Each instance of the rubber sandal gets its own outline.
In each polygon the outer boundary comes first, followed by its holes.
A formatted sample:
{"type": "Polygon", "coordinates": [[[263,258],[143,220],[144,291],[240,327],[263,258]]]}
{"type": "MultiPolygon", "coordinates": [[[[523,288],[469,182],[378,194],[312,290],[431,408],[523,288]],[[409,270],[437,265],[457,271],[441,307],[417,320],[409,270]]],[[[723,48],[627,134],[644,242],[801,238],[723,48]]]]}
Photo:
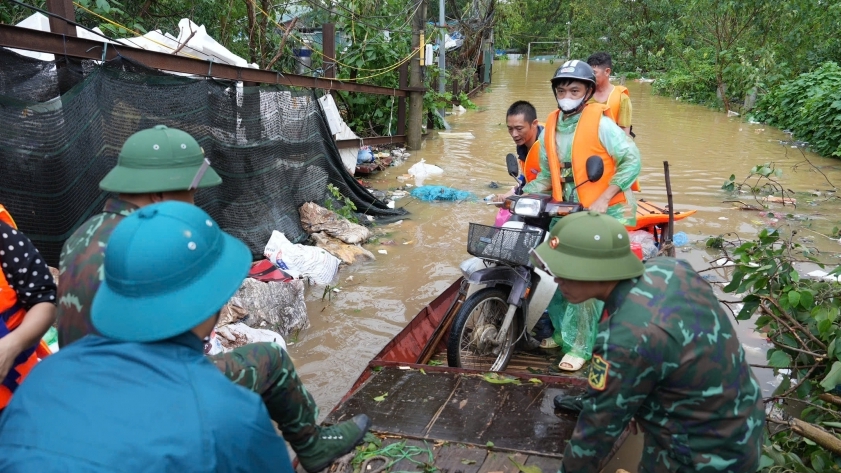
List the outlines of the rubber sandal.
{"type": "Polygon", "coordinates": [[[573,355],[567,354],[563,356],[563,357],[558,366],[559,370],[575,372],[581,369],[586,360],[582,358],[573,355]],[[565,364],[566,364],[573,368],[568,368],[563,366],[565,364]]]}
{"type": "Polygon", "coordinates": [[[554,340],[551,336],[542,340],[541,341],[539,347],[543,349],[550,349],[559,347],[559,346],[554,340]]]}

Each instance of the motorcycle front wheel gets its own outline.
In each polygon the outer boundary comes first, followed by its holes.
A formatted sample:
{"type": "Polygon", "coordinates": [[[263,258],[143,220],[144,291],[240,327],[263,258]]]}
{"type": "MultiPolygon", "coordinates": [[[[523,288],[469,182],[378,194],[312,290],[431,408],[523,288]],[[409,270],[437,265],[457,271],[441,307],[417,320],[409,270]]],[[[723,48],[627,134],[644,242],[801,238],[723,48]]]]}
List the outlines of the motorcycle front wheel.
{"type": "Polygon", "coordinates": [[[497,343],[497,338],[509,306],[507,301],[509,291],[495,287],[482,289],[470,296],[463,304],[456,316],[450,334],[447,347],[448,366],[485,371],[500,371],[504,370],[513,354],[520,314],[515,313],[514,319],[503,337],[503,343],[497,343]]]}

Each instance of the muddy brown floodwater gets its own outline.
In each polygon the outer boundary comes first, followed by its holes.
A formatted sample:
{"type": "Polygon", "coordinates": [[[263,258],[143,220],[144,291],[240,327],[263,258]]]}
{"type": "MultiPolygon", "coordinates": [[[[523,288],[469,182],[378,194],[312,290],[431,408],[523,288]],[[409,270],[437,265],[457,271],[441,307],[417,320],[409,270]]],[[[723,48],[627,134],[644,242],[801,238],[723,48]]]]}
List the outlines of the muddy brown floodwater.
{"type": "MultiPolygon", "coordinates": [[[[382,172],[369,181],[383,191],[404,184],[396,179],[421,158],[444,169],[444,175],[428,179],[425,184],[445,185],[473,192],[479,200],[458,203],[425,203],[408,197],[395,201],[411,213],[401,224],[376,229],[388,233],[377,245],[368,245],[378,260],[341,269],[339,276],[340,292],[322,302],[323,287],[311,287],[308,297],[310,324],[288,347],[300,374],[320,407],[322,418],[338,402],[369,361],[426,304],[459,277],[458,264],[467,257],[466,242],[469,222],[492,224],[496,210],[480,200],[494,191],[488,187],[491,180],[508,187],[513,181],[506,174],[504,156],[515,148],[505,125],[506,108],[515,100],[527,100],[536,106],[541,122],[556,107],[548,82],[557,65],[544,62],[495,61],[492,87],[473,100],[480,109],[446,117],[454,133],[470,133],[474,138],[437,136],[433,132],[405,164],[382,172]],[[378,249],[386,249],[387,255],[377,254],[378,249]]],[[[773,162],[783,170],[782,184],[797,193],[798,208],[775,206],[772,210],[808,219],[812,229],[802,232],[806,243],[820,249],[830,262],[838,262],[839,242],[825,237],[841,219],[841,202],[809,195],[814,189],[823,192],[831,187],[821,175],[805,164],[802,152],[779,143],[791,138],[781,131],[764,125],[751,124],[723,113],[651,94],[650,84],[628,82],[633,105],[634,129],[643,162],[640,197],[659,203],[667,201],[662,161],[669,160],[675,209],[696,209],[698,213],[676,224],[675,232],[686,232],[691,244],[678,249],[678,256],[691,262],[696,269],[704,269],[715,256],[702,248],[707,237],[734,231],[749,238],[771,223],[762,213],[736,210],[720,186],[733,173],[740,181],[756,163],[773,162]]],[[[765,364],[765,339],[752,331],[753,322],[740,322],[736,327],[750,363],[765,364]]],[[[841,183],[841,162],[807,153],[808,159],[834,183],[841,183]]],[[[755,370],[766,395],[774,388],[774,379],[769,370],[755,370]]]]}

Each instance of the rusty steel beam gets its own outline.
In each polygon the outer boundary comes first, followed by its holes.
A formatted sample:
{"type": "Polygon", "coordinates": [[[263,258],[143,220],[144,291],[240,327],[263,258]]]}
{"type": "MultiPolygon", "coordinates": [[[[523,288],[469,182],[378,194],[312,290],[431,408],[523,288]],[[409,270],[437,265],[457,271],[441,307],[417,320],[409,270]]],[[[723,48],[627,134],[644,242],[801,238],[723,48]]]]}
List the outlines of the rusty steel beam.
{"type": "Polygon", "coordinates": [[[385,136],[343,140],[337,140],[336,144],[339,149],[356,148],[367,145],[401,144],[406,142],[406,138],[404,135],[397,135],[393,136],[385,136]]]}
{"type": "MultiPolygon", "coordinates": [[[[298,87],[312,88],[404,97],[408,95],[406,91],[398,89],[289,74],[284,74],[263,70],[239,67],[128,47],[111,43],[105,49],[105,58],[109,60],[121,56],[135,61],[152,68],[214,78],[266,84],[274,84],[298,87]]],[[[68,56],[79,58],[101,60],[106,43],[0,24],[0,46],[68,56]]]]}
{"type": "Polygon", "coordinates": [[[58,16],[59,18],[52,16],[48,17],[51,31],[58,34],[62,34],[70,36],[76,36],[76,26],[71,23],[75,22],[75,12],[72,0],[46,0],[46,7],[49,12],[58,16]],[[62,18],[69,20],[69,22],[61,19],[62,18]]]}

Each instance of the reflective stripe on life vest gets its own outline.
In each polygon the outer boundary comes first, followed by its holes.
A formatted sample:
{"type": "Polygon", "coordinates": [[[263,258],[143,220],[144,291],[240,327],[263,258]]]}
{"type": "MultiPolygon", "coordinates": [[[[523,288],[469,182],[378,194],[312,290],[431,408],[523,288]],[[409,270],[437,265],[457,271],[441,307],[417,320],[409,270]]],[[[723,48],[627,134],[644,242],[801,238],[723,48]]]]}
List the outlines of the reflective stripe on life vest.
{"type": "MultiPolygon", "coordinates": [[[[588,157],[595,155],[602,157],[604,164],[604,173],[599,181],[582,184],[577,190],[580,203],[586,207],[590,206],[608,187],[612,178],[615,174],[615,162],[601,143],[598,134],[600,120],[606,108],[603,104],[591,103],[584,107],[573,137],[572,152],[571,160],[574,180],[576,186],[586,181],[586,161],[588,157]]],[[[552,181],[552,195],[554,200],[563,202],[563,187],[561,175],[562,161],[556,149],[555,133],[560,110],[556,110],[549,115],[545,132],[544,144],[549,164],[552,181]]],[[[619,192],[610,200],[609,205],[624,203],[626,200],[623,192],[619,192]]]]}

